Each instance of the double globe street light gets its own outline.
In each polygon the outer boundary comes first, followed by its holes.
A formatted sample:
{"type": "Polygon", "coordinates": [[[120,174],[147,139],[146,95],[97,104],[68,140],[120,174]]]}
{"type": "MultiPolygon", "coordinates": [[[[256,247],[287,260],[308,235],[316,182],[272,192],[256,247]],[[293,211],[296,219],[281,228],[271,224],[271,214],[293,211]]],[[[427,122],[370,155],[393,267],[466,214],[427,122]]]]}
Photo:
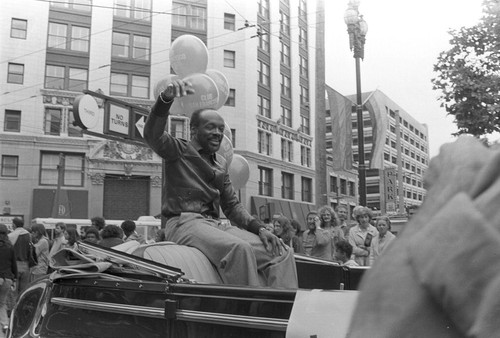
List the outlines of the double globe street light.
{"type": "Polygon", "coordinates": [[[365,39],[368,27],[366,22],[360,14],[358,9],[360,1],[358,0],[349,0],[348,7],[344,15],[344,19],[348,29],[347,30],[349,35],[350,49],[353,53],[353,57],[355,58],[356,70],[356,93],[357,97],[356,108],[357,120],[358,142],[358,159],[359,163],[358,168],[359,194],[359,204],[366,207],[366,169],[365,164],[364,141],[363,108],[361,87],[360,64],[360,60],[364,59],[364,51],[365,39]]]}

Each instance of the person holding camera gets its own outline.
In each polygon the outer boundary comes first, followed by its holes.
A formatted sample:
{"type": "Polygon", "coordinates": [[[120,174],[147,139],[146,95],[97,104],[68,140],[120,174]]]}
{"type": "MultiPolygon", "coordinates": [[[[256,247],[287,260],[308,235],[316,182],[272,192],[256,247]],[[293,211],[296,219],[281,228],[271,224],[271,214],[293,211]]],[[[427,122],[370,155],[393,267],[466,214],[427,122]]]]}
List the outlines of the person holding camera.
{"type": "Polygon", "coordinates": [[[353,247],[353,253],[355,262],[362,266],[369,266],[370,262],[369,260],[371,243],[373,239],[379,235],[378,231],[371,223],[373,216],[372,210],[366,207],[362,207],[357,210],[355,217],[358,224],[350,229],[348,238],[349,242],[353,247]]]}

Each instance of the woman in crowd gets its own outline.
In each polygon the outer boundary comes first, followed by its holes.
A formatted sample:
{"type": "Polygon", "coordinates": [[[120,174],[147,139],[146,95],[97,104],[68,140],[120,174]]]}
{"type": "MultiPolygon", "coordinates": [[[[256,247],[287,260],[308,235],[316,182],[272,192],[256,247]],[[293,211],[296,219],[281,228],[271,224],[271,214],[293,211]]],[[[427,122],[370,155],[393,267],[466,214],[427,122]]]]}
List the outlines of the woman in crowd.
{"type": "Polygon", "coordinates": [[[68,228],[65,232],[65,237],[67,241],[67,242],[64,247],[67,248],[76,250],[78,249],[76,243],[79,239],[80,238],[78,233],[76,229],[72,228],[68,228]]]}
{"type": "Polygon", "coordinates": [[[37,265],[31,268],[30,275],[30,282],[38,278],[47,274],[49,265],[49,256],[50,244],[47,235],[46,230],[43,224],[36,224],[31,227],[32,233],[32,240],[34,244],[36,252],[38,263],[37,265]]]}
{"type": "Polygon", "coordinates": [[[295,220],[291,220],[292,234],[292,246],[294,250],[295,254],[296,253],[304,254],[304,249],[302,243],[302,236],[303,232],[301,226],[299,222],[295,220]]]}
{"type": "Polygon", "coordinates": [[[350,229],[348,241],[353,247],[353,253],[355,262],[362,266],[369,266],[369,259],[372,240],[378,236],[378,231],[374,226],[369,223],[372,221],[373,215],[372,210],[366,207],[363,207],[356,210],[355,217],[358,224],[350,229]]]}
{"type": "MultiPolygon", "coordinates": [[[[320,214],[321,224],[321,228],[328,231],[331,239],[332,254],[335,252],[335,244],[340,240],[345,239],[344,233],[340,226],[340,220],[332,207],[326,205],[319,208],[318,213],[320,214]]],[[[334,258],[332,255],[332,260],[334,258]]]]}
{"type": "Polygon", "coordinates": [[[370,265],[374,264],[373,263],[382,253],[396,237],[395,235],[391,233],[391,222],[388,216],[381,216],[376,219],[376,227],[379,233],[379,235],[373,238],[371,247],[370,258],[370,265]]]}
{"type": "Polygon", "coordinates": [[[8,229],[6,225],[0,223],[0,322],[4,334],[7,331],[9,322],[7,311],[7,300],[12,286],[14,289],[17,277],[17,265],[15,251],[7,235],[8,233],[8,229]]]}
{"type": "Polygon", "coordinates": [[[291,242],[293,234],[292,233],[292,227],[290,221],[286,216],[280,215],[279,217],[275,219],[273,223],[274,227],[274,232],[286,245],[291,246],[291,242]]]}

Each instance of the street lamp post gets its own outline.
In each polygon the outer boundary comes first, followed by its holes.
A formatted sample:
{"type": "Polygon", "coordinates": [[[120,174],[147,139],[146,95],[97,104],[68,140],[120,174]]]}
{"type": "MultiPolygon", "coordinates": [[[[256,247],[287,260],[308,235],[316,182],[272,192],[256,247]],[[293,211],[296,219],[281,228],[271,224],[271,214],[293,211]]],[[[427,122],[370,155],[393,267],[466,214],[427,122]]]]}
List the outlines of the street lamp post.
{"type": "Polygon", "coordinates": [[[363,16],[359,14],[358,8],[359,6],[359,0],[350,0],[346,11],[344,17],[345,22],[348,28],[350,46],[350,50],[353,51],[353,57],[355,58],[356,72],[356,86],[357,100],[356,109],[357,119],[358,141],[358,156],[359,164],[358,169],[359,191],[359,204],[366,207],[366,169],[365,164],[364,141],[363,108],[362,100],[360,66],[360,60],[364,59],[364,52],[365,38],[368,28],[366,21],[364,21],[363,16]]]}

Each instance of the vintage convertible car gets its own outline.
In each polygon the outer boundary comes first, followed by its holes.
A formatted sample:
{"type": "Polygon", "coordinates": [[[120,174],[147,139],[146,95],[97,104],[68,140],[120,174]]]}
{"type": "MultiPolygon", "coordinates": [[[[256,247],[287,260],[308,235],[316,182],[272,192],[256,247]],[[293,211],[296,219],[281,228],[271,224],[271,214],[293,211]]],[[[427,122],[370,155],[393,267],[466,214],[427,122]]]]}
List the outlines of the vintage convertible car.
{"type": "Polygon", "coordinates": [[[35,281],[22,294],[12,312],[8,337],[277,337],[312,336],[322,329],[328,331],[328,337],[344,337],[348,327],[350,314],[355,303],[357,295],[357,287],[365,269],[345,268],[328,261],[297,255],[296,259],[299,278],[299,290],[248,287],[222,284],[220,277],[205,256],[198,250],[168,242],[138,246],[128,253],[88,243],[79,243],[79,251],[61,252],[56,260],[58,269],[48,277],[35,281]],[[314,320],[318,320],[322,325],[313,325],[314,320]],[[329,315],[328,320],[320,317],[329,315]]]}

